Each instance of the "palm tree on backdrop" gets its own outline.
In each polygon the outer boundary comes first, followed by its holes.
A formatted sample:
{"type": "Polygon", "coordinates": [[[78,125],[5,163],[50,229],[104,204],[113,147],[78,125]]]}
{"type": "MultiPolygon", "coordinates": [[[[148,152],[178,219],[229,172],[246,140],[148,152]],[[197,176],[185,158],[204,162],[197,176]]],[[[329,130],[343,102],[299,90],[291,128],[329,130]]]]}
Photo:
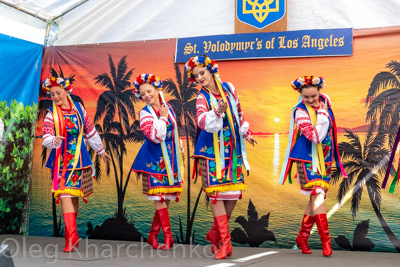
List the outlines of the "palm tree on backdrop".
{"type": "Polygon", "coordinates": [[[186,169],[187,177],[186,181],[187,185],[187,228],[185,241],[183,237],[181,225],[181,242],[184,244],[189,244],[190,242],[193,224],[198,202],[201,194],[201,189],[198,195],[197,199],[192,215],[190,211],[190,178],[191,173],[190,168],[190,140],[193,147],[194,147],[196,140],[196,125],[195,121],[196,115],[196,103],[198,91],[195,84],[190,82],[187,76],[183,73],[181,71],[178,64],[174,62],[176,84],[171,78],[167,78],[163,83],[164,91],[174,97],[167,102],[172,106],[175,113],[178,126],[186,135],[187,153],[186,159],[187,159],[186,169]]]}
{"type": "MultiPolygon", "coordinates": [[[[94,78],[96,83],[107,88],[100,96],[97,102],[97,106],[95,115],[94,122],[99,122],[104,115],[102,128],[98,123],[96,127],[105,143],[105,150],[111,155],[114,174],[116,183],[118,200],[118,206],[116,214],[117,219],[125,219],[123,204],[130,175],[124,181],[123,164],[126,153],[125,141],[132,142],[141,142],[144,138],[137,129],[137,121],[130,125],[130,118],[135,119],[135,114],[134,103],[138,102],[131,88],[131,84],[130,79],[134,69],[128,70],[128,65],[126,59],[128,55],[124,55],[120,60],[116,69],[111,55],[108,55],[108,61],[110,69],[110,73],[103,73],[94,78]]],[[[97,179],[101,179],[100,162],[97,156],[95,161],[95,166],[97,179]]],[[[109,164],[106,165],[107,176],[110,172],[109,164]]]]}
{"type": "MultiPolygon", "coordinates": [[[[339,188],[337,194],[337,198],[338,204],[342,202],[349,190],[352,190],[351,211],[354,220],[359,209],[360,201],[362,199],[364,184],[367,190],[369,198],[375,213],[386,234],[396,250],[400,252],[400,242],[396,237],[384,219],[380,211],[381,199],[381,186],[379,177],[386,172],[386,168],[381,167],[386,166],[389,156],[389,151],[385,148],[386,140],[386,135],[381,133],[375,134],[378,127],[376,120],[372,120],[367,133],[364,144],[362,146],[359,136],[350,130],[346,130],[345,136],[350,141],[339,143],[339,149],[343,162],[344,167],[348,176],[347,180],[343,178],[342,174],[335,166],[333,169],[331,179],[334,184],[340,182],[339,188]]],[[[394,172],[392,165],[390,170],[394,172]]]]}
{"type": "Polygon", "coordinates": [[[392,61],[385,65],[390,71],[384,71],[377,74],[372,81],[366,97],[366,106],[368,109],[366,119],[367,123],[379,117],[379,127],[378,129],[379,133],[389,133],[389,137],[388,141],[389,147],[393,147],[394,140],[399,126],[400,114],[400,61],[392,61]]]}
{"type": "MultiPolygon", "coordinates": [[[[48,94],[43,91],[40,84],[39,92],[38,115],[37,121],[42,120],[45,116],[48,108],[52,107],[52,101],[48,94]]],[[[57,216],[56,205],[54,197],[54,194],[52,194],[52,203],[53,225],[53,236],[58,237],[62,236],[61,225],[61,217],[57,224],[57,216]]],[[[65,77],[62,69],[59,65],[59,69],[57,72],[50,64],[50,75],[54,77],[65,77]]],[[[44,146],[42,146],[42,151],[41,155],[42,159],[42,168],[46,162],[48,149],[44,146]]],[[[70,96],[74,102],[80,102],[83,106],[83,102],[80,97],[76,95],[71,93],[70,96]]],[[[75,82],[75,74],[70,74],[68,77],[71,85],[75,82]]]]}

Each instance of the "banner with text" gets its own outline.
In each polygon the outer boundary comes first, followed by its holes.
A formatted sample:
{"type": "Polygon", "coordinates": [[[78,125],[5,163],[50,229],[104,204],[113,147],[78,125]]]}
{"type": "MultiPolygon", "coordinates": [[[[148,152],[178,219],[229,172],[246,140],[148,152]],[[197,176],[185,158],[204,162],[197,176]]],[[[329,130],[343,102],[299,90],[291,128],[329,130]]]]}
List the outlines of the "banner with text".
{"type": "Polygon", "coordinates": [[[279,32],[240,34],[209,36],[186,38],[179,38],[177,42],[176,61],[178,63],[186,62],[190,57],[201,54],[206,54],[216,60],[260,58],[297,57],[336,56],[350,56],[353,52],[353,29],[348,29],[310,30],[279,32]]]}

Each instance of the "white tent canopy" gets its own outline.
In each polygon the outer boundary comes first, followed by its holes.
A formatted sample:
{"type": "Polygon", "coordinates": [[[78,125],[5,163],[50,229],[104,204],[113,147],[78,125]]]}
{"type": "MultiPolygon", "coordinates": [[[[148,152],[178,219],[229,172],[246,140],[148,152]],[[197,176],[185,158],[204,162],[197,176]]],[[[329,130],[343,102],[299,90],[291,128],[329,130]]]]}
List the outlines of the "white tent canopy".
{"type": "Polygon", "coordinates": [[[67,0],[69,1],[61,0],[24,0],[20,1],[12,0],[1,0],[2,3],[9,6],[31,15],[45,21],[50,21],[69,12],[77,7],[90,0],[67,0]]]}
{"type": "MultiPolygon", "coordinates": [[[[12,19],[18,22],[44,30],[46,26],[45,21],[55,24],[58,28],[51,28],[58,36],[52,41],[53,45],[65,45],[159,39],[224,34],[234,34],[234,0],[203,0],[199,1],[189,0],[70,0],[34,0],[0,0],[0,23],[2,18],[12,19]],[[14,8],[20,8],[20,16],[9,16],[9,10],[18,11],[14,8]],[[34,16],[43,23],[33,22],[34,16]],[[31,14],[32,19],[26,20],[27,13],[31,14]]],[[[381,1],[371,0],[287,0],[288,30],[343,28],[374,28],[400,25],[400,0],[385,0],[381,1]]],[[[4,33],[4,27],[0,27],[0,31],[4,33]]]]}

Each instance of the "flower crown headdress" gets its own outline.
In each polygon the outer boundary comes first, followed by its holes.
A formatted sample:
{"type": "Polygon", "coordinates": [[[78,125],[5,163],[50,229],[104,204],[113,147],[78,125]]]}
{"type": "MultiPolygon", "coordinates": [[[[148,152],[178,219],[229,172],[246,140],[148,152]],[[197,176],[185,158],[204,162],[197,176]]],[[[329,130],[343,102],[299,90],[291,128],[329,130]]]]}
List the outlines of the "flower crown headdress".
{"type": "Polygon", "coordinates": [[[143,73],[137,77],[133,83],[134,89],[133,87],[133,91],[136,97],[140,99],[141,99],[141,96],[139,92],[139,88],[143,83],[147,83],[151,84],[159,90],[161,91],[162,89],[162,83],[159,77],[153,74],[151,74],[143,73]]]}
{"type": "Polygon", "coordinates": [[[72,87],[68,78],[56,77],[50,76],[52,77],[50,77],[43,81],[42,85],[42,89],[45,93],[50,94],[50,91],[51,87],[55,87],[53,86],[59,87],[70,93],[72,92],[72,87]]]}
{"type": "Polygon", "coordinates": [[[207,56],[206,55],[203,55],[199,56],[191,57],[185,65],[185,72],[191,82],[196,82],[193,72],[194,67],[198,66],[201,67],[205,67],[209,70],[211,74],[218,74],[218,64],[207,56]]]}
{"type": "Polygon", "coordinates": [[[319,87],[319,89],[325,88],[324,87],[326,83],[324,78],[317,76],[302,76],[293,81],[291,85],[294,90],[298,91],[303,87],[309,85],[313,85],[319,87]]]}

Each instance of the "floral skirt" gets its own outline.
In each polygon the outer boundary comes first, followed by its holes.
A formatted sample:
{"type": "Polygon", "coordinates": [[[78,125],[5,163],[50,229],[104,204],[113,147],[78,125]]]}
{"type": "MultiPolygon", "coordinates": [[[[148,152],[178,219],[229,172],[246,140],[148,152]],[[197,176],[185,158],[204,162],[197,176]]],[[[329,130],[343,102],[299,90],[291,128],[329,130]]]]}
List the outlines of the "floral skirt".
{"type": "Polygon", "coordinates": [[[74,170],[74,171],[69,180],[67,180],[71,172],[67,171],[65,175],[66,179],[64,186],[64,189],[61,189],[61,173],[60,171],[57,183],[57,190],[52,189],[52,193],[54,193],[54,198],[63,197],[68,197],[72,196],[79,197],[85,197],[93,193],[92,168],[88,166],[88,168],[78,170],[74,170]]]}
{"type": "Polygon", "coordinates": [[[161,178],[154,175],[153,174],[141,173],[142,183],[142,188],[143,194],[146,194],[148,200],[156,201],[165,200],[179,200],[178,196],[182,193],[183,190],[180,183],[175,182],[175,184],[171,186],[167,181],[164,181],[166,177],[161,178]]]}
{"type": "MultiPolygon", "coordinates": [[[[216,177],[215,165],[216,165],[214,160],[199,157],[197,158],[200,169],[202,182],[202,188],[207,194],[211,200],[236,200],[241,199],[242,195],[242,190],[246,189],[247,186],[244,183],[244,176],[241,170],[241,157],[238,161],[238,166],[236,176],[237,181],[235,182],[228,179],[228,167],[222,171],[222,178],[219,182],[216,177]]],[[[226,161],[227,166],[230,161],[226,161]]]]}
{"type": "Polygon", "coordinates": [[[317,171],[317,173],[312,172],[312,164],[304,162],[296,161],[297,169],[297,178],[301,188],[301,194],[308,195],[314,195],[320,193],[325,195],[330,187],[329,183],[330,179],[331,165],[326,165],[326,170],[327,176],[323,179],[321,175],[317,171]]]}

